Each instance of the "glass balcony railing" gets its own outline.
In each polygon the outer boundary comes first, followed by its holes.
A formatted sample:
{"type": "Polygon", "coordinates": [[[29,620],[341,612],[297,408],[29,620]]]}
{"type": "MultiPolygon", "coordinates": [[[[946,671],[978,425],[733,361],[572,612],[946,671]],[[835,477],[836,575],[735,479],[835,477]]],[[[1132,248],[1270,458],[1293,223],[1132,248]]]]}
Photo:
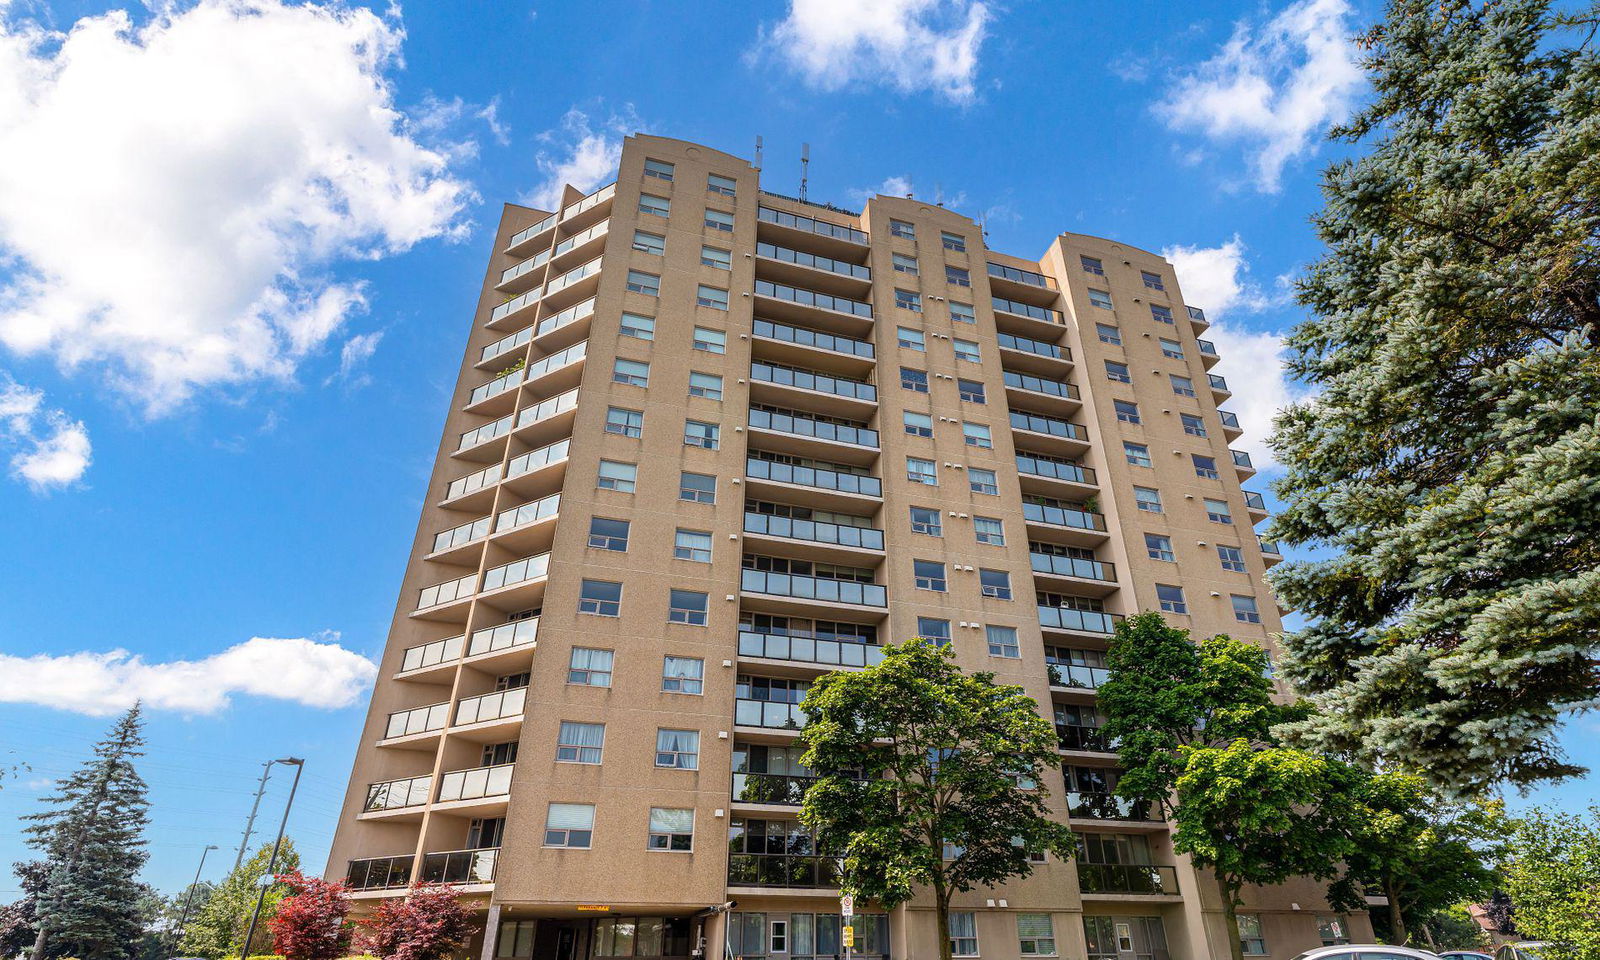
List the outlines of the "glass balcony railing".
{"type": "Polygon", "coordinates": [[[791,574],[746,569],[742,571],[741,589],[749,592],[803,599],[881,607],[886,607],[886,588],[880,585],[791,574]]]}
{"type": "Polygon", "coordinates": [[[496,464],[450,482],[447,488],[445,499],[452,500],[494,485],[501,479],[502,465],[496,464]]]}
{"type": "Polygon", "coordinates": [[[1025,474],[1076,483],[1093,485],[1097,483],[1097,475],[1094,469],[1020,453],[1015,458],[1018,471],[1025,474]]]}
{"type": "Polygon", "coordinates": [[[435,553],[464,545],[488,535],[491,524],[490,518],[483,517],[436,534],[431,552],[435,553]]]}
{"type": "Polygon", "coordinates": [[[414,857],[410,854],[396,856],[350,860],[347,867],[346,884],[350,889],[359,890],[394,889],[410,886],[414,857]]]}
{"type": "Polygon", "coordinates": [[[522,310],[533,306],[539,303],[543,296],[543,288],[535,288],[501,303],[492,309],[488,323],[493,324],[522,310]]]}
{"type": "Polygon", "coordinates": [[[1090,611],[1067,607],[1039,605],[1037,609],[1041,627],[1109,635],[1114,631],[1115,623],[1122,616],[1098,611],[1090,611]]]}
{"type": "Polygon", "coordinates": [[[509,763],[447,772],[441,775],[438,797],[439,802],[479,799],[509,795],[514,764],[509,763]]]}
{"type": "Polygon", "coordinates": [[[579,390],[575,388],[567,392],[540,402],[534,406],[523,409],[516,417],[516,429],[521,429],[542,421],[550,419],[575,409],[577,405],[579,390]]]}
{"type": "Polygon", "coordinates": [[[872,304],[758,279],[755,283],[755,292],[757,296],[769,297],[827,310],[843,313],[866,319],[873,319],[872,304]]]}
{"type": "Polygon", "coordinates": [[[1088,579],[1105,582],[1116,582],[1115,567],[1112,563],[1051,554],[1029,553],[1033,572],[1088,579]]]}
{"type": "Polygon", "coordinates": [[[466,643],[465,636],[456,636],[408,648],[403,652],[401,668],[402,673],[434,666],[453,661],[460,658],[466,643]]]}
{"type": "Polygon", "coordinates": [[[560,494],[553,494],[543,498],[502,511],[496,518],[495,532],[502,532],[556,516],[559,512],[560,494]]]}
{"type": "Polygon", "coordinates": [[[611,199],[615,195],[616,185],[614,182],[600,188],[590,195],[568,206],[561,211],[560,218],[564,221],[575,217],[611,199]]]}
{"type": "Polygon", "coordinates": [[[526,344],[532,340],[535,334],[535,327],[531,325],[524,329],[499,340],[483,348],[479,362],[485,361],[526,344]]]}
{"type": "Polygon", "coordinates": [[[1081,891],[1085,893],[1121,893],[1177,895],[1179,891],[1176,869],[1170,866],[1139,864],[1098,864],[1079,861],[1077,866],[1081,891]]]}
{"type": "Polygon", "coordinates": [[[798,888],[835,888],[839,886],[837,859],[828,857],[733,853],[729,855],[728,882],[730,886],[790,887],[798,888]]]}
{"type": "Polygon", "coordinates": [[[457,452],[463,451],[509,434],[514,427],[515,415],[508,415],[492,422],[461,434],[458,445],[457,452]]]}
{"type": "Polygon", "coordinates": [[[549,553],[524,558],[486,570],[483,577],[483,588],[486,592],[543,578],[548,574],[549,553]]]}
{"type": "Polygon", "coordinates": [[[600,273],[602,264],[602,258],[597,258],[564,273],[548,281],[543,294],[548,297],[600,273]]]}
{"type": "Polygon", "coordinates": [[[1023,507],[1025,519],[1032,522],[1038,522],[1095,531],[1102,531],[1106,529],[1104,515],[1092,512],[1024,501],[1023,507]]]}
{"type": "Polygon", "coordinates": [[[426,883],[455,884],[486,884],[494,881],[499,848],[482,848],[478,849],[424,854],[419,880],[426,883]]]}
{"type": "Polygon", "coordinates": [[[388,717],[384,737],[385,739],[441,730],[446,725],[449,713],[449,704],[444,702],[391,713],[388,717]]]}
{"type": "Polygon", "coordinates": [[[418,610],[456,601],[470,597],[475,593],[476,573],[467,576],[422,588],[419,594],[418,610]]]}
{"type": "Polygon", "coordinates": [[[744,532],[820,543],[877,550],[884,550],[884,536],[881,530],[758,513],[746,512],[744,520],[744,532]]]}
{"type": "Polygon", "coordinates": [[[1095,690],[1110,678],[1110,669],[1079,664],[1052,663],[1047,666],[1051,685],[1079,689],[1095,690]]]}
{"type": "Polygon", "coordinates": [[[1085,429],[1079,425],[1056,418],[1048,417],[1017,410],[1009,410],[1010,424],[1015,429],[1026,430],[1072,440],[1087,442],[1087,434],[1085,429]]]}
{"type": "Polygon", "coordinates": [[[1057,290],[1057,284],[1053,278],[1040,273],[989,262],[987,266],[989,276],[1050,290],[1057,290]]]}
{"type": "Polygon", "coordinates": [[[1247,508],[1259,511],[1267,511],[1267,506],[1263,497],[1260,493],[1249,491],[1242,491],[1247,508]]]}
{"type": "Polygon", "coordinates": [[[1022,374],[1011,371],[1004,371],[1003,376],[1005,386],[1059,397],[1077,400],[1080,396],[1076,387],[1069,383],[1022,374]]]}
{"type": "Polygon", "coordinates": [[[1193,321],[1200,323],[1209,323],[1203,309],[1193,306],[1186,306],[1188,317],[1193,321]]]}
{"type": "Polygon", "coordinates": [[[1054,344],[1023,337],[1002,333],[998,333],[997,342],[1001,348],[1015,350],[1053,359],[1071,360],[1070,349],[1054,344]]]}
{"type": "Polygon", "coordinates": [[[363,805],[363,813],[380,812],[422,805],[428,802],[432,777],[425,776],[370,784],[363,805]]]}
{"type": "Polygon", "coordinates": [[[455,725],[463,725],[522,716],[525,707],[527,688],[521,687],[462,699],[457,706],[455,725]]]}
{"type": "Polygon", "coordinates": [[[1058,311],[1034,305],[1011,300],[1000,297],[992,297],[992,306],[995,311],[1024,317],[1048,323],[1057,324],[1064,323],[1062,314],[1058,311]]]}
{"type": "Polygon", "coordinates": [[[564,439],[511,459],[505,466],[505,478],[509,480],[529,473],[548,465],[566,460],[569,453],[570,439],[564,439]]]}
{"type": "Polygon", "coordinates": [[[746,467],[746,477],[773,481],[882,498],[882,487],[880,478],[799,465],[749,458],[746,467]]]}
{"type": "Polygon", "coordinates": [[[1281,556],[1281,549],[1276,541],[1258,538],[1261,551],[1265,554],[1271,556],[1281,556]]]}
{"type": "Polygon", "coordinates": [[[1253,469],[1253,462],[1250,454],[1246,451],[1230,450],[1230,455],[1235,466],[1247,469],[1253,469]]]}
{"type": "Polygon", "coordinates": [[[556,215],[552,214],[535,224],[513,235],[508,242],[508,248],[514,247],[552,228],[558,219],[556,215]]]}
{"type": "Polygon", "coordinates": [[[757,428],[874,448],[879,447],[879,436],[877,431],[864,427],[858,427],[810,418],[805,416],[757,409],[750,409],[749,414],[749,427],[757,428]]]}
{"type": "Polygon", "coordinates": [[[1236,414],[1230,411],[1219,410],[1218,413],[1220,419],[1225,428],[1240,429],[1240,423],[1236,414]]]}
{"type": "Polygon", "coordinates": [[[532,383],[552,372],[575,363],[586,357],[587,341],[583,341],[542,358],[528,365],[524,372],[526,381],[532,383]]]}
{"type": "Polygon", "coordinates": [[[821,270],[856,279],[871,281],[871,269],[865,266],[798,251],[764,242],[757,242],[757,255],[768,258],[821,270]]]}
{"type": "Polygon", "coordinates": [[[801,231],[863,245],[869,243],[867,234],[857,229],[812,218],[784,212],[762,206],[758,208],[758,220],[801,231]]]}
{"type": "Polygon", "coordinates": [[[1212,342],[1204,339],[1197,339],[1199,351],[1202,355],[1214,357],[1219,356],[1215,346],[1212,342]]]}
{"type": "Polygon", "coordinates": [[[467,656],[472,657],[530,645],[536,642],[540,617],[530,617],[504,624],[477,630],[473,632],[467,647],[467,656]]]}
{"type": "Polygon", "coordinates": [[[782,702],[737,698],[735,704],[735,723],[740,726],[761,727],[779,729],[799,729],[806,724],[806,716],[801,710],[799,704],[782,702]]]}
{"type": "Polygon", "coordinates": [[[754,332],[756,336],[872,359],[875,355],[875,347],[871,342],[831,334],[757,318],[754,322],[754,332]]]}
{"type": "Polygon", "coordinates": [[[873,403],[877,402],[877,388],[871,383],[800,369],[775,365],[757,360],[751,364],[751,376],[753,380],[800,388],[873,403]]]}
{"type": "Polygon", "coordinates": [[[539,322],[535,336],[543,336],[556,330],[588,318],[594,314],[595,302],[593,298],[589,298],[563,310],[539,322]]]}
{"type": "Polygon", "coordinates": [[[829,666],[863,667],[882,663],[884,655],[882,647],[878,645],[805,635],[769,633],[740,630],[738,637],[739,656],[808,663],[829,666]]]}
{"type": "Polygon", "coordinates": [[[1092,752],[1111,752],[1115,750],[1111,740],[1107,738],[1101,728],[1085,725],[1056,723],[1056,729],[1061,749],[1092,752]]]}
{"type": "Polygon", "coordinates": [[[551,251],[545,250],[503,271],[499,283],[503,285],[537,270],[545,264],[551,257],[551,251]]]}
{"type": "Polygon", "coordinates": [[[1133,801],[1108,793],[1079,792],[1069,791],[1066,795],[1069,817],[1083,819],[1117,820],[1151,822],[1157,820],[1152,814],[1152,805],[1147,801],[1133,801]]]}
{"type": "Polygon", "coordinates": [[[591,241],[604,236],[608,233],[609,225],[609,218],[558,242],[553,249],[552,256],[558,257],[591,241]]]}
{"type": "Polygon", "coordinates": [[[798,805],[802,803],[806,792],[817,780],[815,776],[763,773],[734,773],[732,779],[732,799],[737,802],[775,804],[798,805]]]}
{"type": "Polygon", "coordinates": [[[1222,392],[1230,392],[1227,382],[1224,377],[1213,374],[1207,374],[1208,381],[1212,390],[1222,392]]]}

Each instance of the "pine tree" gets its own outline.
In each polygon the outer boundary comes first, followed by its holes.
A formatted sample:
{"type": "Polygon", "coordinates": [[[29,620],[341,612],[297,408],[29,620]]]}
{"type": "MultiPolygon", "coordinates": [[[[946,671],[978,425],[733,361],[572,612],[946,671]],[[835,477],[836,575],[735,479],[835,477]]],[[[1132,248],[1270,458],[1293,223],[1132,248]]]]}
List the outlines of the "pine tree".
{"type": "Polygon", "coordinates": [[[1314,398],[1282,413],[1272,442],[1288,472],[1275,488],[1287,505],[1266,535],[1288,542],[1334,548],[1333,558],[1284,564],[1272,573],[1277,594],[1313,622],[1285,638],[1285,674],[1322,709],[1290,732],[1292,741],[1427,778],[1436,786],[1463,793],[1501,778],[1522,784],[1574,774],[1552,737],[1563,714],[1600,694],[1600,224],[1600,58],[1593,41],[1600,5],[1561,15],[1548,0],[1390,0],[1385,20],[1361,39],[1375,97],[1336,135],[1371,148],[1365,156],[1333,165],[1324,179],[1325,206],[1314,222],[1328,250],[1299,286],[1299,301],[1313,313],[1289,337],[1291,371],[1317,389],[1314,398]]]}
{"type": "MultiPolygon", "coordinates": [[[[193,911],[183,932],[180,947],[184,955],[213,958],[238,957],[251,915],[257,901],[261,879],[265,877],[272,844],[264,845],[213,889],[203,906],[193,911]]],[[[270,954],[271,940],[269,921],[287,890],[281,883],[268,888],[256,934],[251,945],[250,954],[270,954]]],[[[278,858],[277,869],[284,873],[299,871],[300,860],[291,839],[285,836],[278,858]]]]}
{"type": "Polygon", "coordinates": [[[137,704],[118,720],[107,737],[94,747],[94,757],[69,777],[58,782],[54,793],[44,799],[50,809],[25,817],[28,843],[42,853],[48,869],[44,886],[36,902],[36,932],[31,957],[40,958],[68,955],[86,960],[129,960],[140,937],[145,919],[144,886],[135,879],[147,859],[144,836],[149,806],[145,784],[134,768],[134,760],[143,755],[142,714],[137,704]]]}

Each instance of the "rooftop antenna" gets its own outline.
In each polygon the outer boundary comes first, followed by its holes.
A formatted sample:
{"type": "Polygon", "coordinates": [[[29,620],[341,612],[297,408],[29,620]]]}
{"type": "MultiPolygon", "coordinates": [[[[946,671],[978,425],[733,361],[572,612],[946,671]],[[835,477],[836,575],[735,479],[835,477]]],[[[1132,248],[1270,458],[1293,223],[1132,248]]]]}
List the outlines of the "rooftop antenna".
{"type": "Polygon", "coordinates": [[[935,196],[936,206],[943,207],[944,203],[942,188],[942,182],[936,180],[935,196]]]}
{"type": "Polygon", "coordinates": [[[809,165],[809,143],[803,143],[802,150],[802,176],[800,184],[799,199],[803,202],[807,200],[807,189],[809,165]]]}
{"type": "Polygon", "coordinates": [[[755,168],[759,173],[763,166],[763,139],[761,135],[757,135],[755,147],[755,168]]]}

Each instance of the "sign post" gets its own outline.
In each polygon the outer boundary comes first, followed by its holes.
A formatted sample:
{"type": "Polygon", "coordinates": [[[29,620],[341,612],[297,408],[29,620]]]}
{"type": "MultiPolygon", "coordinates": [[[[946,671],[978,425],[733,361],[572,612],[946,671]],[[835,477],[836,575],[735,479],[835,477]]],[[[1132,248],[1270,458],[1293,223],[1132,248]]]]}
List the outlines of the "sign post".
{"type": "Polygon", "coordinates": [[[843,945],[845,949],[845,960],[851,960],[854,942],[854,932],[852,922],[854,914],[854,900],[853,895],[843,895],[840,901],[840,906],[842,922],[841,936],[843,945]]]}

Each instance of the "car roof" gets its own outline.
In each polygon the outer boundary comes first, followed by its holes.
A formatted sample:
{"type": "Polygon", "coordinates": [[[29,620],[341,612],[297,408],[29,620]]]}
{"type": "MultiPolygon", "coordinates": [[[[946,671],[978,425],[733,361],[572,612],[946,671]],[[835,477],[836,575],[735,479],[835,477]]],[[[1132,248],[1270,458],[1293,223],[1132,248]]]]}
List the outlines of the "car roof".
{"type": "Polygon", "coordinates": [[[1380,944],[1343,944],[1323,947],[1298,955],[1296,960],[1317,960],[1321,958],[1353,953],[1358,957],[1367,952],[1380,952],[1397,954],[1417,958],[1417,960],[1431,960],[1438,955],[1417,948],[1380,944]]]}

